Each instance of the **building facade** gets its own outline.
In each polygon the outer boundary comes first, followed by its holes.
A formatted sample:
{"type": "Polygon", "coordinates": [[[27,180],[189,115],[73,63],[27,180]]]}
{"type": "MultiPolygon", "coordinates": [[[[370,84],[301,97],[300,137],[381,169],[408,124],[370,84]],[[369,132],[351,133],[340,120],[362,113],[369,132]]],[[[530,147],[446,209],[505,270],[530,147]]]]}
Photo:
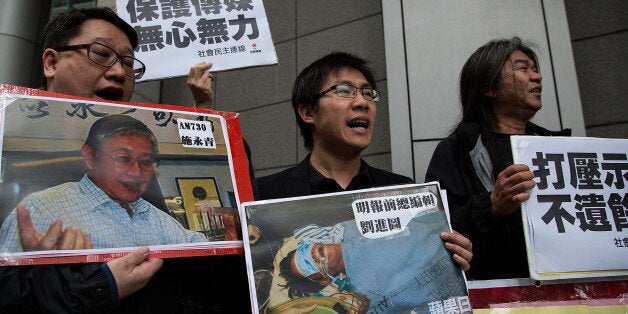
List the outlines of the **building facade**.
{"type": "MultiPolygon", "coordinates": [[[[428,45],[447,44],[439,38],[456,39],[465,24],[451,20],[469,4],[454,1],[364,0],[271,0],[264,3],[279,61],[277,65],[216,73],[215,100],[217,110],[239,112],[243,135],[251,147],[253,164],[258,176],[273,173],[298,163],[307,153],[303,146],[290,103],[292,84],[297,74],[312,61],[334,50],[348,51],[371,61],[378,87],[383,90],[383,99],[379,102],[376,129],[371,146],[364,153],[365,160],[374,166],[413,176],[418,183],[423,180],[422,172],[434,146],[446,134],[445,129],[457,121],[456,102],[457,85],[448,86],[447,110],[436,119],[428,119],[418,127],[398,112],[399,95],[405,93],[410,110],[416,110],[411,93],[421,81],[415,79],[444,73],[450,77],[457,77],[461,65],[438,63],[420,73],[405,74],[406,84],[400,86],[397,68],[406,66],[406,70],[418,65],[408,60],[417,49],[428,45]],[[404,63],[400,65],[392,54],[391,42],[399,43],[399,50],[404,52],[404,63]],[[417,136],[422,130],[441,130],[432,134],[417,136]],[[397,127],[406,123],[406,131],[397,127]]],[[[620,0],[593,1],[581,0],[528,0],[524,1],[505,1],[481,11],[482,18],[473,19],[473,26],[486,36],[518,35],[516,26],[505,33],[494,32],[496,20],[515,21],[522,12],[533,21],[543,21],[541,28],[560,30],[555,41],[571,45],[554,48],[551,36],[528,39],[548,48],[540,54],[562,50],[560,63],[550,62],[542,69],[545,83],[553,82],[553,96],[547,96],[554,108],[571,108],[563,114],[557,109],[558,123],[548,122],[550,128],[572,127],[577,130],[576,135],[615,138],[628,138],[628,25],[628,2],[620,0]],[[569,122],[563,123],[567,114],[575,116],[569,122]],[[560,89],[562,79],[569,88],[560,89]],[[561,73],[573,73],[560,78],[556,77],[561,73]]],[[[115,0],[84,1],[8,0],[0,2],[0,68],[0,83],[33,87],[42,86],[41,69],[41,32],[52,12],[70,6],[106,6],[115,8],[115,0]]],[[[192,106],[193,99],[186,85],[186,77],[138,83],[132,101],[192,106]]],[[[488,41],[480,35],[458,47],[450,45],[451,52],[469,56],[471,49],[488,41]]],[[[483,7],[494,1],[473,2],[473,7],[483,7]]],[[[525,28],[521,28],[524,37],[535,37],[525,28]]],[[[462,18],[474,18],[465,14],[462,18]]]]}

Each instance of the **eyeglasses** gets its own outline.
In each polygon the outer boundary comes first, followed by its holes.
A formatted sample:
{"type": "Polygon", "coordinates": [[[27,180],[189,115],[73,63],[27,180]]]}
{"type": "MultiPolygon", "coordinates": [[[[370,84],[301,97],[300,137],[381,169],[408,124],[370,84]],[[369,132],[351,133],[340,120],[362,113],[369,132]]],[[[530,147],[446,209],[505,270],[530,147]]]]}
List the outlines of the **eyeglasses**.
{"type": "Polygon", "coordinates": [[[136,164],[139,166],[142,171],[149,171],[153,170],[159,166],[159,161],[158,161],[151,157],[145,158],[134,158],[128,155],[118,155],[116,156],[103,151],[97,148],[97,150],[108,156],[112,159],[115,166],[125,169],[128,169],[136,164]]]}
{"type": "Polygon", "coordinates": [[[344,84],[338,84],[332,86],[318,94],[317,97],[320,97],[329,92],[335,90],[336,95],[340,97],[347,98],[355,98],[359,89],[366,100],[373,101],[379,101],[379,97],[380,95],[379,91],[369,87],[361,88],[352,85],[344,84]]]}
{"type": "Polygon", "coordinates": [[[87,49],[87,55],[90,60],[99,65],[105,67],[113,67],[117,61],[120,61],[125,72],[125,75],[133,79],[140,79],[145,72],[146,68],[143,62],[131,56],[121,56],[112,48],[103,44],[94,42],[87,44],[83,44],[52,48],[53,49],[60,52],[78,49],[87,49]]]}

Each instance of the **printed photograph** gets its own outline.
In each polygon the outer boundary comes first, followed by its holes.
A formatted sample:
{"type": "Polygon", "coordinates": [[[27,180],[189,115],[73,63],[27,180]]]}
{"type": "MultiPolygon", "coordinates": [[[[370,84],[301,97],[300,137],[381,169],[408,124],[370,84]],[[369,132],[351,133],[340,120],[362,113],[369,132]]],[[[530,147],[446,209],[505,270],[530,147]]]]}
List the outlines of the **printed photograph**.
{"type": "Polygon", "coordinates": [[[250,267],[249,276],[255,291],[257,311],[264,313],[398,313],[402,312],[429,313],[439,308],[455,308],[459,314],[471,311],[464,274],[451,257],[439,236],[442,231],[451,231],[437,184],[384,188],[266,201],[244,203],[247,230],[253,230],[245,241],[245,250],[250,267]]]}
{"type": "Polygon", "coordinates": [[[115,252],[114,248],[126,248],[148,245],[168,250],[183,244],[197,244],[242,239],[237,208],[237,185],[232,170],[234,162],[228,139],[226,119],[222,115],[174,110],[167,106],[150,108],[79,100],[4,94],[3,100],[0,162],[0,251],[7,260],[24,254],[37,258],[37,253],[60,256],[84,253],[115,252]]]}

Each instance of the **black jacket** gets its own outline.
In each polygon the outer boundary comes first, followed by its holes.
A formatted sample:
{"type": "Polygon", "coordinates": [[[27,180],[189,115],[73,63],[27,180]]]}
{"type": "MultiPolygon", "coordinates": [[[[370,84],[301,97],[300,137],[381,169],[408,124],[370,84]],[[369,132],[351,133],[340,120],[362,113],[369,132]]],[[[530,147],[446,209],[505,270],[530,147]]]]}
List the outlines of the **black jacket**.
{"type": "Polygon", "coordinates": [[[251,308],[244,255],[239,254],[207,256],[165,259],[164,264],[148,283],[148,285],[122,300],[114,300],[109,290],[110,286],[100,263],[0,267],[0,313],[114,313],[118,314],[157,313],[250,313],[251,308]]]}
{"type": "Polygon", "coordinates": [[[92,263],[88,264],[50,265],[24,266],[10,266],[0,267],[0,312],[5,313],[61,313],[110,312],[118,303],[118,299],[113,301],[108,280],[100,263],[92,263]]]}
{"type": "MultiPolygon", "coordinates": [[[[311,195],[312,191],[310,186],[309,161],[309,156],[296,166],[274,174],[255,179],[253,183],[254,200],[260,200],[282,198],[311,195]]],[[[387,171],[372,167],[364,162],[363,163],[372,181],[374,187],[379,187],[402,184],[410,184],[415,182],[411,178],[396,174],[387,171]]]]}
{"type": "MultiPolygon", "coordinates": [[[[499,156],[489,156],[482,136],[486,130],[476,123],[462,123],[451,135],[439,143],[433,155],[427,170],[425,181],[439,181],[442,189],[446,188],[452,228],[472,240],[474,254],[467,277],[473,279],[524,278],[529,276],[522,221],[520,211],[508,216],[494,217],[490,211],[491,205],[490,196],[494,182],[493,173],[494,158],[503,158],[499,156]]],[[[553,132],[531,123],[527,124],[526,133],[530,135],[551,136],[570,136],[571,130],[553,132]]]]}
{"type": "MultiPolygon", "coordinates": [[[[307,196],[315,194],[311,187],[311,179],[309,160],[310,154],[304,160],[297,165],[288,169],[271,175],[257,178],[253,181],[253,190],[255,200],[275,199],[302,196],[307,196]]],[[[361,186],[355,187],[356,189],[388,186],[393,185],[414,183],[411,178],[399,175],[369,166],[366,162],[362,161],[363,169],[370,178],[368,186],[361,186]]],[[[265,243],[262,236],[262,245],[251,246],[251,250],[256,257],[256,266],[263,268],[271,267],[275,253],[280,247],[271,241],[265,243]]]]}

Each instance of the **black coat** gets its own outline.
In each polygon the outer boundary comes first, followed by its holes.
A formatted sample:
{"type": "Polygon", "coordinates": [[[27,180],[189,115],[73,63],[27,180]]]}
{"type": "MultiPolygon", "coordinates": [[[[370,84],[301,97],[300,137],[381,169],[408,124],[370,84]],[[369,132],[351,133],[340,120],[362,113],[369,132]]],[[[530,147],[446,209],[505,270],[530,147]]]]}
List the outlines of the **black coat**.
{"type": "MultiPolygon", "coordinates": [[[[274,174],[255,179],[253,183],[253,189],[255,200],[260,200],[282,198],[311,195],[310,178],[308,162],[309,162],[309,156],[296,166],[274,174]]],[[[371,178],[374,187],[381,187],[402,184],[410,184],[415,182],[411,178],[372,167],[364,162],[363,163],[371,178]]]]}
{"type": "Polygon", "coordinates": [[[146,286],[124,299],[119,301],[112,298],[109,283],[100,263],[26,266],[10,266],[0,267],[0,313],[181,313],[250,313],[251,308],[244,255],[239,254],[191,257],[165,259],[162,267],[151,279],[146,286]]]}
{"type": "Polygon", "coordinates": [[[49,265],[25,266],[5,266],[0,268],[0,312],[5,313],[65,313],[106,312],[112,311],[119,301],[112,299],[109,283],[100,263],[90,263],[88,264],[49,265]]]}
{"type": "MultiPolygon", "coordinates": [[[[471,268],[467,273],[468,279],[478,279],[525,278],[529,276],[522,220],[520,211],[508,216],[495,217],[490,213],[491,203],[490,196],[492,192],[487,190],[477,173],[486,173],[488,168],[492,169],[493,165],[485,165],[475,169],[470,156],[470,151],[477,149],[478,139],[486,130],[476,123],[463,123],[448,137],[439,143],[432,157],[427,170],[425,181],[438,181],[443,189],[446,189],[451,220],[452,228],[470,239],[473,244],[473,258],[471,262],[471,268]]],[[[547,130],[532,123],[527,124],[526,133],[530,135],[551,136],[567,136],[571,135],[571,130],[566,130],[555,132],[547,130]]],[[[491,159],[500,157],[491,156],[491,159]]]]}

